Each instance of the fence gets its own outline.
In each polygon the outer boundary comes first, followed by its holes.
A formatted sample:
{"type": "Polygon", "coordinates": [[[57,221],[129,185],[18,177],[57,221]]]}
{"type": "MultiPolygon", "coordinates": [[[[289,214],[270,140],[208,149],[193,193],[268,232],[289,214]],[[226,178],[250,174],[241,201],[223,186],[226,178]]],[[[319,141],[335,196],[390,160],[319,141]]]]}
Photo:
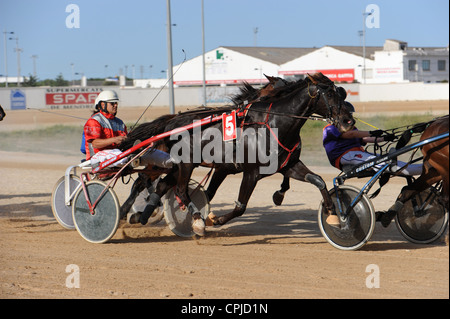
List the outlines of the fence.
{"type": "MultiPolygon", "coordinates": [[[[0,88],[0,103],[5,110],[23,109],[27,108],[50,109],[91,108],[99,91],[110,89],[116,90],[119,95],[122,107],[147,107],[151,102],[153,107],[164,107],[169,105],[168,88],[162,90],[154,88],[108,87],[22,87],[18,88],[0,88]]],[[[449,83],[426,83],[412,82],[410,83],[382,84],[341,84],[348,91],[347,100],[351,102],[398,101],[443,100],[449,100],[449,83]]],[[[176,106],[200,106],[203,102],[203,89],[199,87],[176,87],[174,91],[176,106]]],[[[207,103],[217,105],[229,104],[231,96],[239,92],[239,88],[235,86],[225,86],[223,87],[207,87],[207,103]]]]}

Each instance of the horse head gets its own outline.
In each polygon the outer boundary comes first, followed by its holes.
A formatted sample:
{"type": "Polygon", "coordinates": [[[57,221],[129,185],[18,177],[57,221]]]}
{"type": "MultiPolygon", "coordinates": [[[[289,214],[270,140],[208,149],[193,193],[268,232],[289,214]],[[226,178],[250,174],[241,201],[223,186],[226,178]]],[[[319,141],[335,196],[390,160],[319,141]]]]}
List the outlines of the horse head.
{"type": "Polygon", "coordinates": [[[342,93],[342,88],[337,87],[330,79],[321,73],[317,73],[313,75],[308,75],[306,81],[308,81],[308,94],[313,104],[313,112],[325,117],[342,132],[346,132],[354,128],[355,121],[350,111],[344,104],[345,97],[342,93]]]}

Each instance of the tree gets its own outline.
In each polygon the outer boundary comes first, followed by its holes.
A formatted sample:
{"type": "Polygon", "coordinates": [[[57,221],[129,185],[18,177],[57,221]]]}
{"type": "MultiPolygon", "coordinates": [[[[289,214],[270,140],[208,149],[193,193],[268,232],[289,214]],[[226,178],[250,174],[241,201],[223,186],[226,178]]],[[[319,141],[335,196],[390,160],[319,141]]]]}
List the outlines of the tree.
{"type": "Polygon", "coordinates": [[[37,78],[37,77],[34,76],[30,74],[28,78],[25,78],[25,82],[24,80],[23,85],[25,87],[35,87],[39,85],[37,78]]]}
{"type": "Polygon", "coordinates": [[[54,86],[67,86],[69,85],[69,81],[65,80],[64,79],[62,74],[60,73],[55,80],[54,86]]]}

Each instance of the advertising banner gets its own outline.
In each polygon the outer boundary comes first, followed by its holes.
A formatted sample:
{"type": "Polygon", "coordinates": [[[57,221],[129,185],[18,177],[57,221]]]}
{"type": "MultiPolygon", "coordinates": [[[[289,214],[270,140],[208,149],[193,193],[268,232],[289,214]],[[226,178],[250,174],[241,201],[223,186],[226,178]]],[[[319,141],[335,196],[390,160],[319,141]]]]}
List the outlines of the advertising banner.
{"type": "Polygon", "coordinates": [[[92,87],[81,87],[77,88],[71,87],[66,87],[64,88],[50,88],[46,89],[45,98],[45,103],[46,107],[53,109],[59,109],[82,108],[92,108],[98,95],[102,90],[102,88],[92,87]]]}
{"type": "Polygon", "coordinates": [[[355,78],[355,74],[354,69],[329,69],[327,70],[305,70],[283,71],[278,72],[283,75],[288,75],[309,74],[313,74],[319,72],[323,73],[326,76],[331,80],[333,81],[342,82],[353,82],[355,78]]]}

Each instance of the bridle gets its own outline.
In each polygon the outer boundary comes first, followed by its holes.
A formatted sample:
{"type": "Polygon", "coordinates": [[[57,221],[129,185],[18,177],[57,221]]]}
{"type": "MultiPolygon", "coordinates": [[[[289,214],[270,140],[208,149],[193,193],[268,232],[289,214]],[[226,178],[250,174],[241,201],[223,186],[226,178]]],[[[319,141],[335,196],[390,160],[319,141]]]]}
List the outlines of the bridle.
{"type": "MultiPolygon", "coordinates": [[[[308,89],[307,87],[308,94],[311,99],[310,102],[314,100],[313,109],[315,109],[321,97],[322,97],[328,110],[326,118],[323,120],[328,121],[334,124],[336,124],[339,122],[333,117],[332,108],[336,107],[338,111],[339,114],[342,106],[342,102],[337,105],[331,105],[327,97],[328,92],[332,91],[332,90],[336,91],[336,87],[333,83],[333,85],[325,85],[315,84],[316,88],[316,93],[313,97],[310,92],[310,82],[308,82],[308,89]]],[[[336,94],[338,94],[337,91],[336,94]]]]}
{"type": "MultiPolygon", "coordinates": [[[[289,114],[272,111],[270,107],[267,111],[265,110],[251,109],[252,112],[269,114],[266,116],[273,115],[282,116],[297,119],[302,119],[327,122],[331,124],[336,124],[338,121],[332,117],[332,107],[337,107],[339,113],[340,111],[342,102],[338,105],[330,105],[327,97],[327,93],[332,90],[336,90],[336,86],[334,85],[321,86],[317,84],[314,85],[317,87],[316,94],[312,95],[310,91],[310,80],[308,79],[308,84],[307,91],[310,98],[309,104],[313,103],[312,109],[315,109],[321,97],[323,98],[328,111],[327,116],[304,116],[293,114],[289,114]]],[[[241,106],[240,110],[237,114],[240,116],[244,115],[244,117],[249,110],[251,105],[256,102],[260,101],[259,99],[251,103],[245,103],[241,106]]]]}

